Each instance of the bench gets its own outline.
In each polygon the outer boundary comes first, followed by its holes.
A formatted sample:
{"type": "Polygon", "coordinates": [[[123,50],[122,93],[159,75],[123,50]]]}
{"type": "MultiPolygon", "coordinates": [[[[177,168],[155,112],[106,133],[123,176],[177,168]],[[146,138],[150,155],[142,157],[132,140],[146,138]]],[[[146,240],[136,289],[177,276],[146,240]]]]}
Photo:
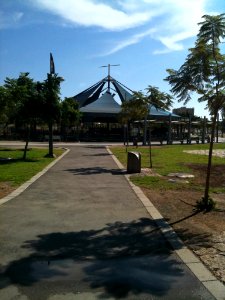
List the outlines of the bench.
{"type": "MultiPolygon", "coordinates": [[[[53,135],[53,141],[61,141],[61,136],[59,135],[53,135]]],[[[49,141],[49,135],[45,135],[44,137],[44,141],[49,141]]]]}
{"type": "Polygon", "coordinates": [[[195,141],[197,145],[198,144],[199,144],[200,139],[199,136],[192,136],[191,135],[190,140],[191,141],[187,140],[187,143],[191,144],[192,141],[195,141]]]}

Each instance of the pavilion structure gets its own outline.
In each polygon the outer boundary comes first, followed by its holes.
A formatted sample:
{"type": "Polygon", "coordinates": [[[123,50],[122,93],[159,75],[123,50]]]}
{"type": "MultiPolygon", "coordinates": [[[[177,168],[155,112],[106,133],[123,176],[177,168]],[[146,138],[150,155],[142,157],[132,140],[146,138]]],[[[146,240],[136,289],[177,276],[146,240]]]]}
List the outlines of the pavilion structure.
{"type": "MultiPolygon", "coordinates": [[[[73,97],[79,104],[79,108],[82,113],[82,120],[80,136],[80,140],[84,140],[91,141],[95,140],[100,141],[124,141],[125,132],[125,128],[119,121],[119,114],[121,110],[121,106],[120,103],[131,100],[133,95],[133,91],[117,80],[110,76],[110,65],[108,65],[108,75],[104,78],[90,87],[73,97]]],[[[158,129],[160,135],[160,128],[162,133],[171,132],[171,120],[179,118],[179,116],[170,112],[160,109],[156,109],[155,107],[151,107],[149,114],[150,119],[155,121],[155,125],[159,120],[158,129]]],[[[128,135],[132,138],[138,135],[140,140],[143,138],[144,126],[142,121],[134,123],[130,126],[128,135]]]]}

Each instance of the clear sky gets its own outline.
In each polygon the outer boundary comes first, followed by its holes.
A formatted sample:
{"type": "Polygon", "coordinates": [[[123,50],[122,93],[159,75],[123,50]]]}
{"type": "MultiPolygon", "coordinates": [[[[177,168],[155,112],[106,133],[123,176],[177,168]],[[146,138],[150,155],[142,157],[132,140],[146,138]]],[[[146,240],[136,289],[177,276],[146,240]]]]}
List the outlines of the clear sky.
{"type": "MultiPolygon", "coordinates": [[[[225,5],[224,0],[0,0],[0,86],[6,77],[17,78],[20,72],[29,72],[31,77],[36,81],[41,81],[45,79],[49,70],[49,55],[51,51],[54,58],[56,72],[65,79],[61,86],[61,99],[75,95],[100,80],[107,75],[107,69],[100,66],[111,64],[120,64],[120,66],[111,68],[111,76],[135,91],[144,90],[149,85],[157,86],[161,91],[168,92],[171,87],[163,80],[167,75],[166,69],[170,68],[177,69],[182,65],[188,53],[188,49],[194,45],[196,35],[199,29],[198,24],[204,14],[219,14],[225,12],[225,5]]],[[[194,95],[193,100],[188,103],[187,107],[194,107],[196,116],[208,116],[208,112],[204,109],[204,105],[198,103],[194,95]]],[[[175,98],[173,108],[183,106],[183,103],[178,103],[175,98]]]]}

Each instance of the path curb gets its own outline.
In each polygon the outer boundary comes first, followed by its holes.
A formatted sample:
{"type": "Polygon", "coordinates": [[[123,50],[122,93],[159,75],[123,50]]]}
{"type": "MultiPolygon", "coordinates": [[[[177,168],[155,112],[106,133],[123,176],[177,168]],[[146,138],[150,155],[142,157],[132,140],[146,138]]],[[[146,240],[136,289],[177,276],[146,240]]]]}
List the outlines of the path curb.
{"type": "MultiPolygon", "coordinates": [[[[198,279],[208,290],[215,298],[217,300],[225,300],[225,287],[205,266],[194,253],[185,246],[182,240],[178,237],[176,233],[173,229],[166,221],[157,209],[149,199],[142,191],[139,187],[133,184],[130,180],[130,175],[126,174],[124,175],[134,192],[140,200],[152,218],[160,229],[162,233],[166,239],[170,244],[178,256],[187,266],[198,279]]],[[[124,166],[120,162],[112,153],[108,146],[106,148],[108,152],[112,157],[115,162],[120,169],[124,170],[124,166]]]]}
{"type": "Polygon", "coordinates": [[[25,190],[33,183],[44,174],[51,168],[60,160],[71,150],[66,148],[63,148],[67,150],[63,153],[63,154],[46,166],[43,170],[39,172],[23,184],[18,188],[12,192],[8,195],[0,199],[0,205],[1,205],[9,201],[19,195],[25,190]]]}

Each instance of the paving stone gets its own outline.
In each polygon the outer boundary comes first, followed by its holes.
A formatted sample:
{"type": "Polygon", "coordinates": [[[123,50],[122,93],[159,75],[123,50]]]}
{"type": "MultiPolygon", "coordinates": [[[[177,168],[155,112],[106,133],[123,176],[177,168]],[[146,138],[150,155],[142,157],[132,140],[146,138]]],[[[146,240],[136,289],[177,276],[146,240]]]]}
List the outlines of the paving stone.
{"type": "Polygon", "coordinates": [[[200,263],[188,263],[187,265],[196,276],[202,281],[206,281],[215,280],[215,278],[203,264],[199,262],[200,263]]]}

